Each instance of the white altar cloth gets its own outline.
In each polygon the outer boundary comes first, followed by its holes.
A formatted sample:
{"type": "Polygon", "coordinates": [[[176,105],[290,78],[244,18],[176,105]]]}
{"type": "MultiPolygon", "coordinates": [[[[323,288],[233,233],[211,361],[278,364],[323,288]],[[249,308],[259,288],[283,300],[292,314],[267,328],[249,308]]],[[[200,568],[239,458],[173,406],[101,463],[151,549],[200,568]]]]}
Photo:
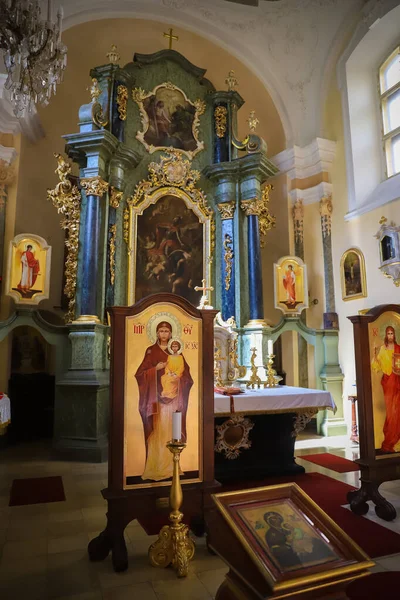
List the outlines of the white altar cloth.
{"type": "MultiPolygon", "coordinates": [[[[336,412],[336,406],[330,392],[321,390],[280,385],[274,388],[246,389],[245,393],[232,396],[234,403],[234,410],[235,414],[251,415],[260,414],[317,412],[326,409],[336,412]]],[[[228,416],[232,414],[231,409],[231,397],[218,393],[214,393],[214,412],[215,416],[228,416]]]]}
{"type": "Polygon", "coordinates": [[[4,425],[10,422],[11,418],[10,400],[6,394],[4,394],[0,399],[0,425],[4,425]]]}

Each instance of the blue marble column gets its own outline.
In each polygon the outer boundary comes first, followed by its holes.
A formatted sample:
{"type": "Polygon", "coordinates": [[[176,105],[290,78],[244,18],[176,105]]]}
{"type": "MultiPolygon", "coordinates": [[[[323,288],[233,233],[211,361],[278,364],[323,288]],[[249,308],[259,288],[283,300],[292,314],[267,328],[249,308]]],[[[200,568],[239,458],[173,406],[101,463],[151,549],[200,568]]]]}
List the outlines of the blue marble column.
{"type": "Polygon", "coordinates": [[[248,265],[248,281],[249,315],[249,325],[262,323],[264,316],[261,255],[259,225],[258,210],[258,202],[255,198],[254,200],[246,200],[241,202],[241,206],[247,215],[248,265]]]}
{"type": "Polygon", "coordinates": [[[235,211],[235,201],[219,203],[217,206],[221,217],[221,285],[221,299],[222,307],[221,309],[222,317],[225,321],[236,314],[235,305],[235,271],[234,248],[235,244],[234,231],[234,224],[233,220],[235,211]]]}
{"type": "Polygon", "coordinates": [[[223,92],[219,91],[214,93],[212,97],[214,109],[213,116],[213,162],[217,164],[231,161],[237,157],[235,148],[232,142],[236,139],[237,123],[237,110],[243,105],[244,100],[237,92],[233,91],[223,92]]]}
{"type": "Polygon", "coordinates": [[[86,203],[83,205],[85,209],[84,220],[84,230],[81,236],[82,249],[81,260],[80,304],[78,320],[87,320],[92,317],[96,320],[100,321],[99,316],[98,289],[100,242],[100,238],[101,216],[102,214],[100,202],[102,197],[108,188],[108,183],[104,181],[101,177],[94,177],[80,179],[81,186],[86,192],[86,203]]]}

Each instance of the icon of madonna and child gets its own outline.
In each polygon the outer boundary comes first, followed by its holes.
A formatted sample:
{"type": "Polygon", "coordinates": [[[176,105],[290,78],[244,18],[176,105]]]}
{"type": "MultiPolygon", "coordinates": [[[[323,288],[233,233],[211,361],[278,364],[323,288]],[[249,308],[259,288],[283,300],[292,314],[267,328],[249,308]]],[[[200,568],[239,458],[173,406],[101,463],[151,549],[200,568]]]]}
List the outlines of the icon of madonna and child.
{"type": "Polygon", "coordinates": [[[190,369],[182,353],[183,343],[179,338],[173,337],[173,326],[168,320],[161,320],[156,327],[156,342],[146,349],[144,357],[135,374],[139,390],[139,410],[143,425],[146,449],[146,459],[144,471],[141,477],[144,480],[161,481],[172,477],[172,456],[166,445],[172,436],[172,414],[177,411],[182,412],[182,439],[185,443],[187,437],[186,426],[186,418],[190,391],[193,385],[190,369]]]}

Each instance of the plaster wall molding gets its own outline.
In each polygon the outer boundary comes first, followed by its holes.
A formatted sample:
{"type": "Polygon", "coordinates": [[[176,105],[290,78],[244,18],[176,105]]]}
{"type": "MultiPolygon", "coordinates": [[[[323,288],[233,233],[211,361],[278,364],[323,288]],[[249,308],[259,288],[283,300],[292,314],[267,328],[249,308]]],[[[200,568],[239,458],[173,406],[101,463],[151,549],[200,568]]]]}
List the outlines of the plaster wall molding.
{"type": "Polygon", "coordinates": [[[272,162],[278,167],[281,173],[286,173],[290,179],[304,179],[323,172],[331,173],[331,168],[335,158],[336,152],[336,142],[322,138],[316,138],[308,145],[304,147],[294,146],[283,151],[272,158],[272,162]]]}
{"type": "Polygon", "coordinates": [[[5,133],[9,133],[15,135],[21,132],[33,143],[37,142],[44,137],[45,133],[35,107],[33,107],[31,111],[26,110],[22,117],[18,118],[14,115],[12,105],[8,97],[8,93],[5,88],[5,84],[7,77],[4,73],[0,73],[0,132],[5,133]]]}
{"type": "Polygon", "coordinates": [[[316,186],[303,190],[297,188],[289,192],[290,197],[293,205],[298,201],[302,199],[304,205],[308,205],[312,204],[319,203],[322,197],[324,197],[332,195],[332,189],[333,187],[331,183],[322,182],[316,186]]]}

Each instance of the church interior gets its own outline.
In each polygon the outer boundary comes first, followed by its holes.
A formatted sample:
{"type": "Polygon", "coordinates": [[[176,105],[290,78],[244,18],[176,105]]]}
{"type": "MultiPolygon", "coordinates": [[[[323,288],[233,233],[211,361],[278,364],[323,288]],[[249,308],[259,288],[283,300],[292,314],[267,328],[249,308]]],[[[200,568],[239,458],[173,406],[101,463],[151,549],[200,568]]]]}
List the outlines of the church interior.
{"type": "Polygon", "coordinates": [[[0,395],[0,597],[9,600],[160,600],[179,599],[254,600],[258,598],[343,599],[396,597],[400,576],[400,6],[399,0],[114,0],[110,2],[59,0],[0,0],[0,395]]]}

